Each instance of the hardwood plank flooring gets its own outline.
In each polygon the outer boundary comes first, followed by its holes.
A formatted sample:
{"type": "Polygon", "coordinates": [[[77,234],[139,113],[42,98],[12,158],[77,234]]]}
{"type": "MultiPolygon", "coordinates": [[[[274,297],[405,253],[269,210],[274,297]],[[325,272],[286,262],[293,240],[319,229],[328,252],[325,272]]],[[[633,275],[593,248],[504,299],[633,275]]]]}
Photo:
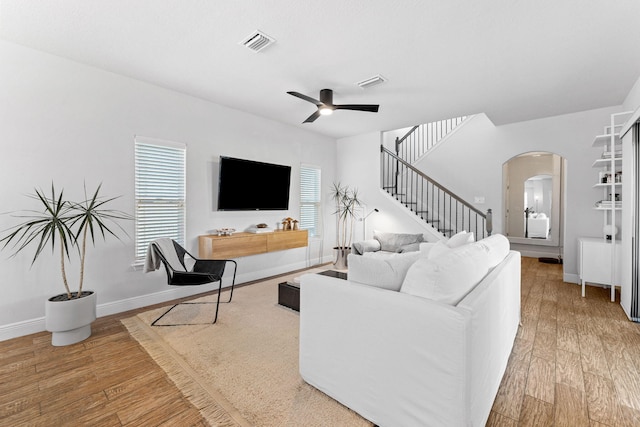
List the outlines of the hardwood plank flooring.
{"type": "Polygon", "coordinates": [[[560,426],[637,426],[640,419],[640,369],[640,325],[629,321],[619,304],[619,292],[616,303],[609,302],[609,289],[588,286],[586,299],[580,296],[580,286],[562,282],[562,265],[540,263],[535,258],[522,258],[522,325],[519,330],[509,364],[487,425],[492,426],[514,425],[519,426],[539,425],[560,426]]]}
{"type": "MultiPolygon", "coordinates": [[[[522,258],[522,321],[509,362],[488,421],[487,426],[640,426],[640,325],[628,321],[619,304],[609,302],[609,290],[589,286],[586,299],[580,296],[580,286],[562,282],[562,265],[538,263],[537,259],[522,258]]],[[[152,308],[147,308],[98,319],[93,325],[93,335],[84,342],[65,347],[51,347],[49,334],[45,332],[0,342],[0,426],[100,425],[107,426],[207,426],[197,409],[189,402],[118,320],[152,308]]]]}
{"type": "Polygon", "coordinates": [[[130,426],[203,426],[207,425],[196,408],[188,401],[169,379],[164,372],[131,336],[119,320],[134,315],[137,311],[99,318],[92,326],[92,337],[80,343],[64,347],[53,347],[50,343],[50,334],[45,332],[0,342],[0,426],[130,426]]]}

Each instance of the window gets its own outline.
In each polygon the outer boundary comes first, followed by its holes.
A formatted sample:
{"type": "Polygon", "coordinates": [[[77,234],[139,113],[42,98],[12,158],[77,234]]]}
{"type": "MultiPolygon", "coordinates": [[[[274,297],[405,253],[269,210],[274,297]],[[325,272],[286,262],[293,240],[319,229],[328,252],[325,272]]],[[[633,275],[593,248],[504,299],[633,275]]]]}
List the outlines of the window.
{"type": "Polygon", "coordinates": [[[183,144],[135,136],[135,201],[136,205],[135,252],[136,261],[144,261],[148,245],[152,241],[158,238],[171,238],[184,246],[185,226],[185,170],[186,148],[183,144]]]}
{"type": "Polygon", "coordinates": [[[318,167],[306,165],[301,165],[300,172],[300,229],[307,229],[310,237],[321,235],[321,171],[318,167]]]}

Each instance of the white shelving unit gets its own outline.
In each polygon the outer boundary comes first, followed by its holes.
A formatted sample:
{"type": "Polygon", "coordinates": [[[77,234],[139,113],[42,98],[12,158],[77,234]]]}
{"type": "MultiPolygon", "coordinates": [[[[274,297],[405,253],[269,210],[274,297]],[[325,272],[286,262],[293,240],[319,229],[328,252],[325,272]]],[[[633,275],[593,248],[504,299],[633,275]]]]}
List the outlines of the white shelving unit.
{"type": "Polygon", "coordinates": [[[615,287],[620,281],[619,267],[621,230],[622,188],[623,183],[622,174],[622,146],[619,132],[631,112],[611,114],[610,124],[604,128],[604,133],[595,137],[592,146],[601,150],[601,156],[593,162],[592,167],[598,170],[597,181],[592,187],[600,191],[600,196],[593,209],[603,212],[602,238],[579,238],[579,271],[583,298],[585,294],[585,282],[611,286],[611,301],[615,301],[615,287]]]}

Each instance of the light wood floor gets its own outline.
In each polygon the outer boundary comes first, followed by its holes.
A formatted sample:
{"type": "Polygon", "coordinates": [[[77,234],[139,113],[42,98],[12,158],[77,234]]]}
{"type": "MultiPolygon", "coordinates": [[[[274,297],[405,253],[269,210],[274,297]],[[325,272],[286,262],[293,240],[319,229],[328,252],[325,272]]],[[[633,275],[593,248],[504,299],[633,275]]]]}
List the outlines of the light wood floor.
{"type": "Polygon", "coordinates": [[[0,342],[0,426],[206,426],[199,413],[172,383],[164,372],[129,334],[118,319],[132,316],[135,312],[100,318],[92,326],[92,337],[80,343],[64,347],[53,347],[50,343],[50,334],[45,332],[0,342]]]}
{"type": "Polygon", "coordinates": [[[587,286],[587,298],[580,297],[580,286],[562,282],[562,266],[540,263],[534,258],[522,258],[522,322],[502,384],[494,403],[487,426],[640,426],[640,325],[629,321],[620,306],[618,292],[617,303],[610,302],[609,290],[587,286]]]}
{"type": "MultiPolygon", "coordinates": [[[[523,258],[522,303],[522,323],[508,367],[488,422],[488,426],[640,426],[640,325],[628,321],[618,303],[608,302],[608,290],[592,287],[587,288],[587,298],[580,298],[580,288],[574,284],[562,283],[562,266],[539,263],[537,259],[523,258]]],[[[0,426],[96,425],[103,426],[199,426],[206,425],[194,408],[118,321],[135,313],[130,312],[98,319],[93,325],[93,336],[82,343],[65,347],[51,347],[49,333],[40,333],[0,343],[0,426]]]]}

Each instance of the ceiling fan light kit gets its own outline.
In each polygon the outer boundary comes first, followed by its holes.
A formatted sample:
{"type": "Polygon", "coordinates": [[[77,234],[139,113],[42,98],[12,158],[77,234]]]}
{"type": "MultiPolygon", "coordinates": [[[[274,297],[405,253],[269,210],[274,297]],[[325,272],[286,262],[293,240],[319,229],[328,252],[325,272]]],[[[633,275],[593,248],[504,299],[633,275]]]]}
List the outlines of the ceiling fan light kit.
{"type": "Polygon", "coordinates": [[[320,92],[320,100],[315,99],[303,94],[293,91],[286,92],[289,94],[296,97],[316,105],[318,109],[302,123],[309,123],[313,122],[321,115],[328,115],[332,114],[334,110],[349,110],[371,112],[378,112],[379,105],[369,104],[333,104],[333,91],[330,89],[322,89],[320,92]]]}

